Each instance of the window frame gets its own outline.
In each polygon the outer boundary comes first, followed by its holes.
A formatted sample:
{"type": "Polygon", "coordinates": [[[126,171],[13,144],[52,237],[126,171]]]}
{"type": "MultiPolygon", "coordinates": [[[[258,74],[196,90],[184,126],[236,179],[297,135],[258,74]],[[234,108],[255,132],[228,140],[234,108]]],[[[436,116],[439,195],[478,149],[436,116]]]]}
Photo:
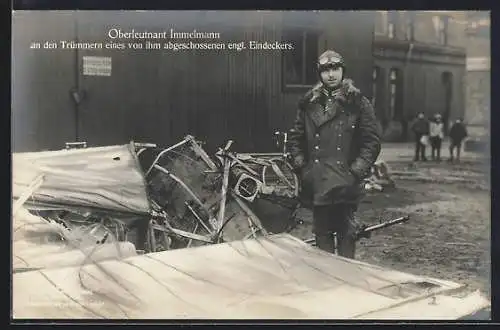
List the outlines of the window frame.
{"type": "Polygon", "coordinates": [[[289,40],[284,40],[287,34],[290,34],[300,32],[302,37],[301,44],[301,56],[300,73],[300,83],[287,83],[287,59],[288,51],[283,51],[281,56],[282,62],[282,72],[281,77],[283,90],[285,91],[289,90],[304,89],[310,88],[316,84],[318,80],[307,82],[307,76],[308,66],[310,66],[312,70],[315,70],[314,66],[316,62],[312,61],[308,61],[308,57],[307,55],[308,51],[307,46],[308,42],[308,38],[315,38],[313,42],[316,46],[314,53],[313,59],[316,60],[319,55],[320,33],[314,29],[303,29],[295,28],[288,31],[283,30],[283,41],[289,42],[289,40]]]}

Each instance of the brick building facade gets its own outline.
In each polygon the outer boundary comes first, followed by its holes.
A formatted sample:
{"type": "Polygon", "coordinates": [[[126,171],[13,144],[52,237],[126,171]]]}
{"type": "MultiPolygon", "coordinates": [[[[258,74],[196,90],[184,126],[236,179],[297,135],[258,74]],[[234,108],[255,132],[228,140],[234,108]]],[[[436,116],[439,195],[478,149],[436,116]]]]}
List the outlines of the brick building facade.
{"type": "Polygon", "coordinates": [[[466,45],[465,35],[466,25],[462,23],[466,20],[466,12],[432,11],[377,11],[376,16],[373,50],[375,66],[373,70],[373,100],[386,140],[406,140],[411,137],[408,125],[418,112],[423,112],[429,117],[437,113],[442,113],[446,123],[465,114],[466,45]]]}
{"type": "Polygon", "coordinates": [[[470,134],[472,138],[480,138],[488,134],[489,128],[491,88],[490,83],[491,80],[490,75],[490,19],[489,12],[481,11],[468,12],[466,33],[467,43],[467,83],[466,96],[467,100],[466,105],[465,120],[468,125],[470,134]]]}

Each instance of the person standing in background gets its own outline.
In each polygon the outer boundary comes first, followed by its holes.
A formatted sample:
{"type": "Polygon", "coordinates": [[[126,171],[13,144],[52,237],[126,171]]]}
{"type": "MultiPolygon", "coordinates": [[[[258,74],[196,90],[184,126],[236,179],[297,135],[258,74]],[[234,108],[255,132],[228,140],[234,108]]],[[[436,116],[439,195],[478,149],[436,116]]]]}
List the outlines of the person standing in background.
{"type": "Polygon", "coordinates": [[[444,124],[442,121],[442,117],[439,113],[434,116],[434,120],[430,124],[430,132],[431,152],[431,156],[432,160],[441,161],[440,156],[442,141],[444,138],[444,124]]]}
{"type": "Polygon", "coordinates": [[[456,149],[456,159],[459,163],[460,159],[460,154],[463,140],[467,137],[468,133],[464,123],[463,123],[462,119],[457,119],[451,128],[449,133],[450,141],[450,145],[449,149],[450,155],[449,161],[452,162],[454,159],[454,149],[456,149]]]}
{"type": "Polygon", "coordinates": [[[422,142],[422,137],[423,137],[429,134],[429,124],[425,117],[424,112],[419,112],[414,122],[412,123],[411,128],[415,136],[415,154],[414,161],[419,161],[420,159],[423,161],[427,161],[426,154],[425,156],[426,146],[422,142]]]}

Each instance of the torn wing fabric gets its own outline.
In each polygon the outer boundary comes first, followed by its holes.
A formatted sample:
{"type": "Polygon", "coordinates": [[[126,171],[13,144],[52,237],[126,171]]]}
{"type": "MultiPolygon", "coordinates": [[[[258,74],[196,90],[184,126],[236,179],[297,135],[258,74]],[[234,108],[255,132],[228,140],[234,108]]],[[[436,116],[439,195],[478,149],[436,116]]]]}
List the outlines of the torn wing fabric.
{"type": "Polygon", "coordinates": [[[43,183],[28,199],[24,205],[39,206],[70,207],[86,208],[131,214],[149,214],[150,207],[147,195],[145,180],[136,157],[131,150],[132,145],[120,145],[94,148],[13,154],[12,164],[13,178],[12,186],[14,199],[19,198],[35,179],[41,175],[43,176],[43,183]]]}
{"type": "Polygon", "coordinates": [[[418,319],[455,319],[490,305],[487,299],[478,295],[470,296],[462,284],[399,272],[332,255],[310,246],[286,233],[195,248],[172,250],[120,259],[109,259],[77,266],[45,269],[41,272],[35,271],[19,272],[13,275],[13,294],[12,314],[14,318],[47,318],[70,319],[74,318],[131,319],[397,319],[413,320],[418,319]]]}

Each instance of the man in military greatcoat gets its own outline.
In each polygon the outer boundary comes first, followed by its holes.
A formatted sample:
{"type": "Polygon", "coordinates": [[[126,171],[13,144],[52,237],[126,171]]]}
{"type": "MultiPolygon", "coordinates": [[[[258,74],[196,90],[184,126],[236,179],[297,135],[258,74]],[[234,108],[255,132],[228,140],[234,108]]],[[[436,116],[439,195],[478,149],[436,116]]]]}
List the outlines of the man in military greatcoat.
{"type": "Polygon", "coordinates": [[[343,57],[335,51],[329,50],[320,55],[317,65],[320,81],[302,97],[299,103],[295,123],[289,134],[289,150],[292,164],[301,179],[301,201],[313,209],[313,230],[318,248],[333,253],[337,250],[339,255],[354,259],[357,225],[354,215],[363,192],[363,179],[369,175],[372,166],[377,159],[381,149],[380,134],[373,107],[370,102],[353,84],[351,80],[345,78],[346,69],[343,57]]]}

